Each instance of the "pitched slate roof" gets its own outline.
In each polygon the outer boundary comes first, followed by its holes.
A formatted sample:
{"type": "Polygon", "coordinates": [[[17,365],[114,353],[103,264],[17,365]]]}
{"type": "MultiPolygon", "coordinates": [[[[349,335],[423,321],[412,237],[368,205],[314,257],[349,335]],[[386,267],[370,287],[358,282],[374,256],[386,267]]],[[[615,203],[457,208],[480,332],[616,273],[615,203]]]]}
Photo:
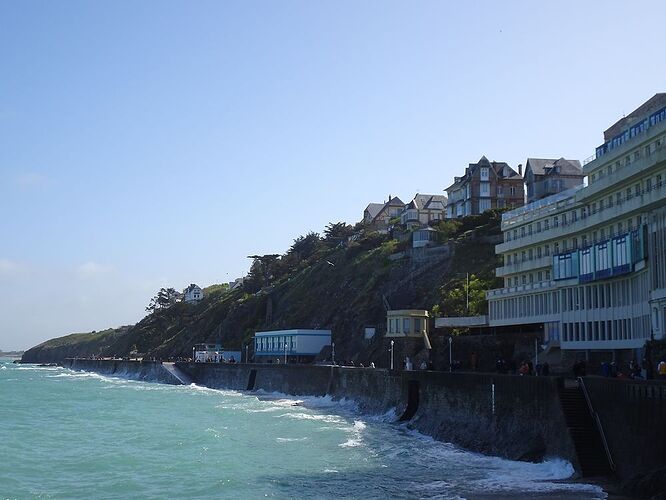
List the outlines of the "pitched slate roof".
{"type": "Polygon", "coordinates": [[[407,208],[425,209],[432,208],[432,205],[438,202],[445,206],[447,202],[447,197],[443,195],[416,194],[414,198],[407,206],[407,208]]]}
{"type": "Polygon", "coordinates": [[[529,167],[534,175],[550,175],[556,173],[560,175],[582,176],[583,174],[581,164],[579,160],[568,160],[563,158],[555,159],[527,158],[526,171],[529,167]]]}
{"type": "Polygon", "coordinates": [[[190,284],[184,291],[183,293],[187,293],[192,291],[196,288],[200,288],[199,289],[201,288],[197,286],[199,285],[194,284],[190,284]]]}
{"type": "Polygon", "coordinates": [[[393,197],[384,205],[387,206],[399,206],[404,207],[405,204],[397,197],[393,197]]]}
{"type": "Polygon", "coordinates": [[[370,218],[374,219],[381,211],[384,208],[385,204],[381,203],[371,203],[366,207],[365,211],[367,211],[370,217],[370,218]]]}

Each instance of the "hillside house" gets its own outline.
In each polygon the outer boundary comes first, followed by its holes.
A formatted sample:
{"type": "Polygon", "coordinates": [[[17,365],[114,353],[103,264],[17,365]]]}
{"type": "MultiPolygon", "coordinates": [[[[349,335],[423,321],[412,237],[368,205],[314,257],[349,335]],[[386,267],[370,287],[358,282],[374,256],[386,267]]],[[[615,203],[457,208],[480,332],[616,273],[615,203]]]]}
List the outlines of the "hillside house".
{"type": "Polygon", "coordinates": [[[203,291],[198,285],[194,284],[190,284],[183,292],[183,300],[188,303],[194,303],[198,302],[203,299],[204,296],[203,291]]]}
{"type": "Polygon", "coordinates": [[[444,219],[446,215],[446,211],[447,197],[443,195],[416,194],[414,198],[405,206],[401,214],[401,223],[409,229],[419,228],[432,222],[444,219]]]}
{"type": "Polygon", "coordinates": [[[484,155],[477,163],[469,164],[463,176],[454,178],[454,183],[446,189],[448,197],[447,206],[447,218],[454,218],[480,214],[488,210],[499,208],[516,208],[524,205],[524,191],[522,174],[520,165],[517,172],[505,162],[490,162],[484,155]]]}
{"type": "Polygon", "coordinates": [[[390,194],[388,200],[382,204],[380,203],[370,203],[364,211],[363,219],[363,223],[373,229],[384,232],[387,231],[390,224],[391,219],[399,218],[406,205],[397,197],[392,197],[390,194]]]}
{"type": "Polygon", "coordinates": [[[527,203],[542,199],[548,196],[556,194],[583,184],[584,173],[580,161],[576,160],[568,160],[563,158],[555,159],[528,158],[526,163],[524,179],[526,190],[527,203]]]}

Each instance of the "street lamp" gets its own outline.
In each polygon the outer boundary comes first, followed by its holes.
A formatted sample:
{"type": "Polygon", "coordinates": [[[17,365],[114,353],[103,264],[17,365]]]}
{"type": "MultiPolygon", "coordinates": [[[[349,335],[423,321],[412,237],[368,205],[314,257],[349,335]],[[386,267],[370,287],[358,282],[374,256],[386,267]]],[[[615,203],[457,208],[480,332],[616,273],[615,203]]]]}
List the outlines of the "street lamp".
{"type": "Polygon", "coordinates": [[[245,347],[246,355],[246,361],[245,359],[246,364],[249,363],[249,344],[250,346],[249,342],[245,347]]]}
{"type": "Polygon", "coordinates": [[[394,342],[392,339],[390,342],[390,370],[393,370],[394,368],[394,342]]]}
{"type": "Polygon", "coordinates": [[[284,363],[287,364],[287,337],[285,337],[284,344],[284,363]]]}
{"type": "Polygon", "coordinates": [[[449,342],[449,362],[450,372],[452,372],[452,336],[450,336],[448,340],[449,342]]]}
{"type": "Polygon", "coordinates": [[[333,342],[331,343],[332,351],[332,364],[335,365],[335,343],[333,342]]]}

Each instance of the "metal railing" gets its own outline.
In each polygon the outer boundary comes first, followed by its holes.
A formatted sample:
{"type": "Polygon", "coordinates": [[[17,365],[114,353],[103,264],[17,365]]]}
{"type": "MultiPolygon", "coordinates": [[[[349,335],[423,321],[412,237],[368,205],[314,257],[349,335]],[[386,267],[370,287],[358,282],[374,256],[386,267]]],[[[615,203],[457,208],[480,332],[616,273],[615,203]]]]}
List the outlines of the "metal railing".
{"type": "Polygon", "coordinates": [[[602,424],[598,414],[594,409],[592,402],[584,382],[583,377],[578,377],[577,380],[582,390],[590,412],[595,422],[597,428],[599,432],[606,455],[610,469],[615,473],[616,469],[602,424]]]}
{"type": "Polygon", "coordinates": [[[597,156],[596,153],[586,158],[583,162],[583,166],[584,166],[593,161],[596,160],[597,156]]]}

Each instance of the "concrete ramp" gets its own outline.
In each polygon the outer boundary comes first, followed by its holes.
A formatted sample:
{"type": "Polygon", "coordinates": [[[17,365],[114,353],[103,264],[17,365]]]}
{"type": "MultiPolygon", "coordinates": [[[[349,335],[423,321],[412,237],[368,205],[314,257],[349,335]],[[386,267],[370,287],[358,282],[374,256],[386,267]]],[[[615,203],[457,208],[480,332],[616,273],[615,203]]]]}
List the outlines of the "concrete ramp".
{"type": "Polygon", "coordinates": [[[170,373],[175,379],[179,381],[181,385],[189,385],[193,383],[192,379],[190,377],[177,367],[176,367],[174,363],[168,362],[164,362],[162,365],[164,369],[170,373]]]}

